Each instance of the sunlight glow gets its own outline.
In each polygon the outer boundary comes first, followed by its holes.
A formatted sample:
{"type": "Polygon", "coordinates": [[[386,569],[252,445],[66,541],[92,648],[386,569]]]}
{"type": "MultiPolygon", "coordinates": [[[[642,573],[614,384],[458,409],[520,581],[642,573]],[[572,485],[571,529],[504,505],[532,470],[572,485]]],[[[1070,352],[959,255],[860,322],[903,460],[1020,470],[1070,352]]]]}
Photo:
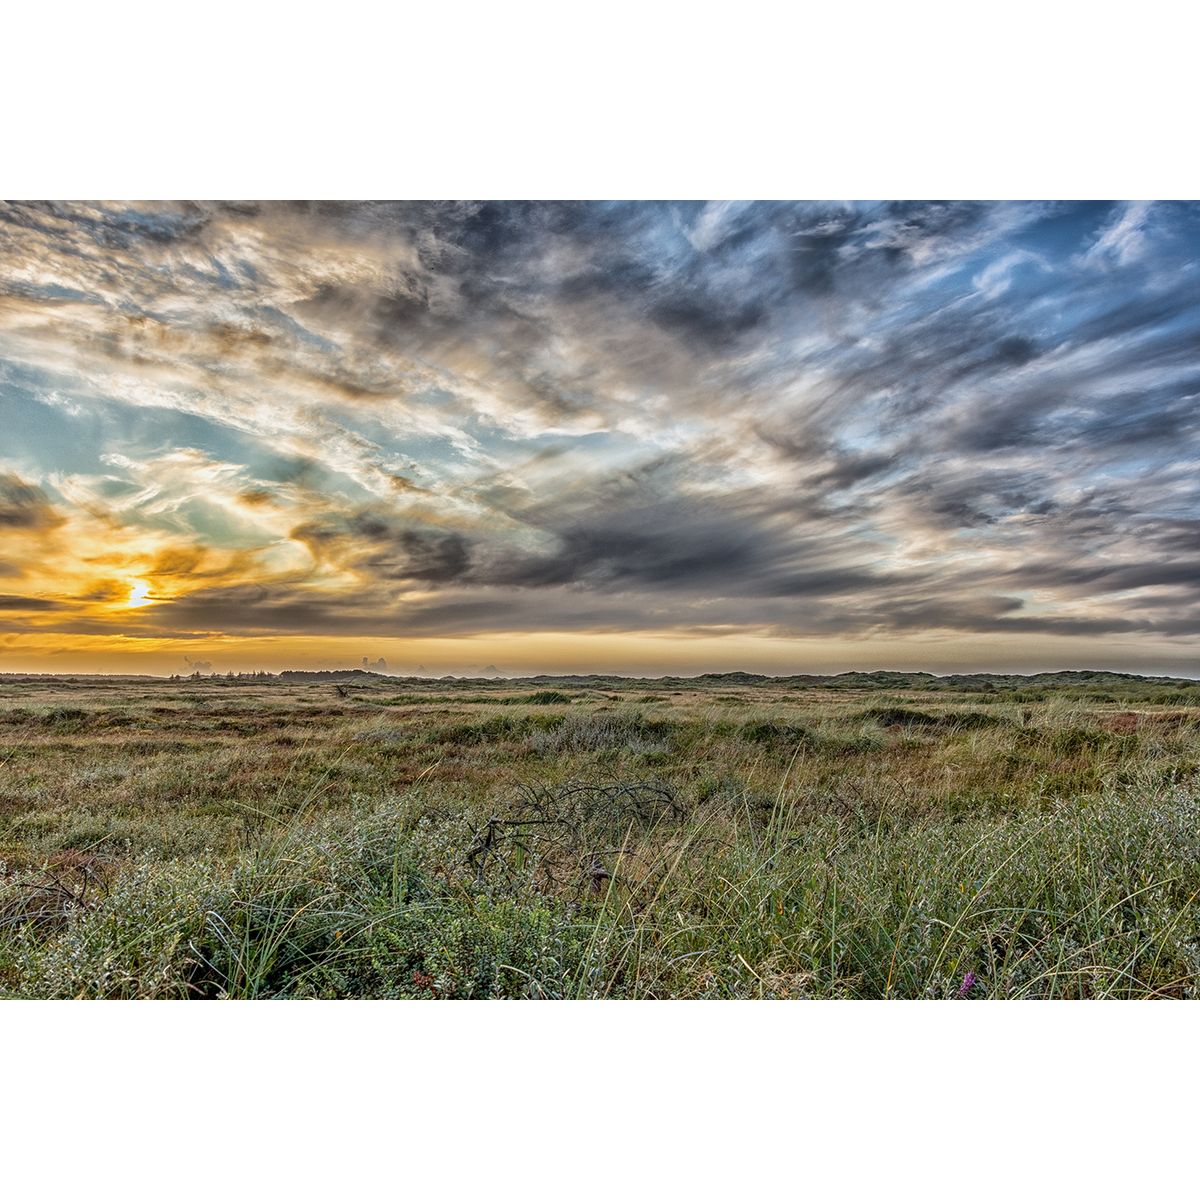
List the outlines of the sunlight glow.
{"type": "Polygon", "coordinates": [[[127,604],[129,608],[137,608],[152,604],[154,600],[149,596],[150,585],[142,581],[135,581],[132,586],[127,604]]]}

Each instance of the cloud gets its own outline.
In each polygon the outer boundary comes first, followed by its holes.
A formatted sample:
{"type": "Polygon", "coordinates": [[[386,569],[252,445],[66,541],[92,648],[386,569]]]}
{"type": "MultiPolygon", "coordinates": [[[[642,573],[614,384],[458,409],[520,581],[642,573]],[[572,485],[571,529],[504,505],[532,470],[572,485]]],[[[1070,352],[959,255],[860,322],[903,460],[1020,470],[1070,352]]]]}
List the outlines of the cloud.
{"type": "Polygon", "coordinates": [[[1044,258],[1027,250],[1016,250],[989,261],[975,277],[973,283],[984,299],[990,302],[996,300],[1013,286],[1016,271],[1023,266],[1031,266],[1046,270],[1052,269],[1044,258]]]}
{"type": "Polygon", "coordinates": [[[882,637],[906,631],[1163,639],[1194,636],[1200,584],[1191,574],[1199,527],[1200,209],[1193,205],[616,203],[22,204],[0,206],[0,536],[11,589],[40,630],[97,631],[119,620],[124,636],[445,635],[536,630],[770,631],[788,636],[882,637]],[[147,582],[156,603],[129,612],[122,603],[135,579],[147,582]]]}
{"type": "Polygon", "coordinates": [[[41,611],[52,611],[60,609],[64,606],[59,602],[42,598],[30,596],[0,594],[0,610],[41,611]]]}
{"type": "Polygon", "coordinates": [[[1145,255],[1149,241],[1147,223],[1152,211],[1152,203],[1147,201],[1132,201],[1121,206],[1117,209],[1082,256],[1082,261],[1088,264],[1126,266],[1136,262],[1145,255]]]}
{"type": "Polygon", "coordinates": [[[64,520],[41,488],[27,483],[14,474],[0,474],[0,529],[33,533],[44,532],[55,529],[63,524],[64,520]]]}

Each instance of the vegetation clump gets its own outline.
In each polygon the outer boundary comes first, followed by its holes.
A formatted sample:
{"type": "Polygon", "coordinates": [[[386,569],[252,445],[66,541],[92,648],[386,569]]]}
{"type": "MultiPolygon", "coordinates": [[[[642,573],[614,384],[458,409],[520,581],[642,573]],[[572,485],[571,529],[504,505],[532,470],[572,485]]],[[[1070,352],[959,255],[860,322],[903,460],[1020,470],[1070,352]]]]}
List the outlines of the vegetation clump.
{"type": "Polygon", "coordinates": [[[329,680],[222,679],[199,704],[150,681],[31,683],[0,698],[0,996],[559,998],[569,997],[1200,998],[1200,724],[1183,688],[1180,703],[1150,704],[1140,684],[1105,681],[1117,701],[1090,699],[1077,683],[1063,684],[1034,706],[985,699],[992,692],[905,690],[893,680],[885,703],[844,685],[803,701],[793,687],[725,678],[710,685],[661,689],[648,713],[646,681],[588,691],[468,690],[425,683],[437,705],[330,704],[329,680]]]}

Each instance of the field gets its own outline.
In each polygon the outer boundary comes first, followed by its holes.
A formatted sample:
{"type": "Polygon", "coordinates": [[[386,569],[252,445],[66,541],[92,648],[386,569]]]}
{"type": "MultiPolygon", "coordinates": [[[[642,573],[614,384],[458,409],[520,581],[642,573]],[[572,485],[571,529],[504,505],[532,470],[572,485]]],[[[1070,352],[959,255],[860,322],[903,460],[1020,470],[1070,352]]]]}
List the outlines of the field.
{"type": "Polygon", "coordinates": [[[776,680],[737,675],[678,680],[579,678],[508,681],[399,679],[353,673],[230,678],[0,677],[0,995],[21,997],[812,998],[1200,997],[1200,684],[1089,673],[1028,678],[870,675],[776,680]]]}

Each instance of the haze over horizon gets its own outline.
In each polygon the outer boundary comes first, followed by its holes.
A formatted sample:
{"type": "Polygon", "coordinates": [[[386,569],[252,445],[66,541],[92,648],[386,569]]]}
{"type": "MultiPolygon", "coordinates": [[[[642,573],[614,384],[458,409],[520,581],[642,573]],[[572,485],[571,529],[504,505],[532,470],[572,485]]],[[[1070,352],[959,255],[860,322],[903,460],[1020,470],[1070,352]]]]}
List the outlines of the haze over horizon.
{"type": "Polygon", "coordinates": [[[886,669],[950,672],[1094,669],[1200,677],[1200,205],[1189,203],[336,203],[16,203],[0,205],[0,671],[186,673],[195,660],[226,670],[330,669],[384,656],[395,674],[543,673],[684,674],[738,670],[772,675],[886,669]]]}

